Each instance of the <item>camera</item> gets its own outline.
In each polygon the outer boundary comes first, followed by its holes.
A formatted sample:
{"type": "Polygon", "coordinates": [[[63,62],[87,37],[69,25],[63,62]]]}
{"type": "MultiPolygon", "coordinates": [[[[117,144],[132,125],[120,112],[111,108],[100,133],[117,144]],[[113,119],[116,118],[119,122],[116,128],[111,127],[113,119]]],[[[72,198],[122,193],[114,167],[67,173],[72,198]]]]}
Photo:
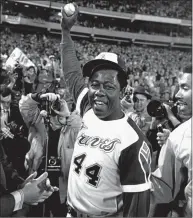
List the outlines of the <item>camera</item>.
{"type": "Polygon", "coordinates": [[[159,132],[163,133],[163,129],[162,124],[158,124],[157,126],[158,132],[159,132]]]}
{"type": "Polygon", "coordinates": [[[126,95],[125,99],[128,103],[132,103],[131,96],[130,95],[126,95]]]}
{"type": "Polygon", "coordinates": [[[47,111],[49,115],[54,116],[58,115],[54,112],[55,111],[53,110],[60,111],[61,107],[61,104],[59,99],[57,99],[57,100],[53,102],[53,103],[47,100],[42,100],[40,106],[40,110],[45,110],[47,111]]]}
{"type": "Polygon", "coordinates": [[[17,76],[22,76],[23,72],[23,68],[19,63],[18,61],[15,65],[13,72],[15,75],[15,73],[19,75],[17,76]]]}
{"type": "Polygon", "coordinates": [[[14,85],[13,90],[22,91],[23,87],[23,70],[22,66],[18,63],[17,63],[14,68],[13,73],[13,74],[17,74],[17,78],[14,85]]]}
{"type": "Polygon", "coordinates": [[[61,158],[53,156],[50,156],[48,159],[47,167],[47,171],[49,175],[52,178],[49,178],[53,181],[51,182],[54,183],[53,178],[54,180],[58,178],[59,178],[59,177],[61,174],[61,158]]]}
{"type": "Polygon", "coordinates": [[[41,163],[38,171],[39,175],[46,171],[51,177],[56,178],[60,176],[61,172],[61,159],[60,157],[52,156],[48,157],[47,162],[47,166],[46,163],[46,157],[44,156],[41,163]]]}
{"type": "Polygon", "coordinates": [[[163,118],[167,118],[168,115],[167,114],[166,108],[164,106],[160,101],[156,100],[152,100],[152,102],[151,100],[147,106],[147,110],[148,114],[152,117],[161,118],[159,119],[163,118]]]}
{"type": "Polygon", "coordinates": [[[134,89],[130,87],[131,88],[126,91],[125,99],[128,103],[132,103],[132,101],[134,89]]]}
{"type": "Polygon", "coordinates": [[[61,158],[53,156],[51,156],[48,160],[47,171],[60,171],[61,169],[61,158]]]}

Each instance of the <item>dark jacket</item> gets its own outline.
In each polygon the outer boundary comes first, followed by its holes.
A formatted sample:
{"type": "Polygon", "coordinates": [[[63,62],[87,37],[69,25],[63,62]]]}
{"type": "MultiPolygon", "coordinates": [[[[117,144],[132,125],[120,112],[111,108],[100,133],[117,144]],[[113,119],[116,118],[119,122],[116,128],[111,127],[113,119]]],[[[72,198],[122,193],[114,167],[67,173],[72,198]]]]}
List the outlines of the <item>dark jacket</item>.
{"type": "Polygon", "coordinates": [[[3,148],[0,141],[0,217],[9,216],[11,216],[13,212],[15,204],[15,202],[14,197],[9,193],[13,191],[13,190],[10,190],[9,188],[10,184],[14,190],[15,188],[16,191],[18,185],[22,183],[24,181],[12,167],[12,165],[7,161],[7,157],[4,152],[3,148]],[[8,184],[7,182],[8,180],[8,184]]]}

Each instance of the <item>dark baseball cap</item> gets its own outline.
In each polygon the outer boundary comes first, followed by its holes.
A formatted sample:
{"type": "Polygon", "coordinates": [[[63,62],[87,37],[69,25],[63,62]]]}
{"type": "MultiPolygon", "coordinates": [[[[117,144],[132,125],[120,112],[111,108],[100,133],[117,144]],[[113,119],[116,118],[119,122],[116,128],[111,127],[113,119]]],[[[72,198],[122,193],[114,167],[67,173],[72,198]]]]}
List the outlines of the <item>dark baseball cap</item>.
{"type": "Polygon", "coordinates": [[[144,95],[149,99],[153,98],[152,97],[150,93],[142,86],[137,86],[134,90],[134,94],[140,94],[144,95]]]}
{"type": "Polygon", "coordinates": [[[126,81],[127,77],[127,73],[125,64],[124,60],[120,58],[117,54],[108,52],[103,52],[96,56],[95,59],[88,62],[83,66],[83,76],[86,77],[90,77],[94,74],[93,73],[100,69],[108,68],[111,69],[117,70],[120,74],[126,81]]]}

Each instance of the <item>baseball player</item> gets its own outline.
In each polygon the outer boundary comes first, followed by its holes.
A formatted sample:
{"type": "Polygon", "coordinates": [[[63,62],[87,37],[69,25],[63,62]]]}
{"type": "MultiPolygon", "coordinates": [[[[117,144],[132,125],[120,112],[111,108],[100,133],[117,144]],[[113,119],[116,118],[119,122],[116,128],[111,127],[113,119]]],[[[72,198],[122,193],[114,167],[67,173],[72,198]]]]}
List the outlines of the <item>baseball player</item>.
{"type": "MultiPolygon", "coordinates": [[[[173,131],[170,134],[166,142],[161,149],[158,162],[158,169],[152,173],[152,180],[154,192],[152,192],[152,201],[154,204],[159,203],[168,203],[173,202],[182,208],[181,216],[192,217],[192,155],[192,144],[191,146],[192,138],[192,74],[192,65],[188,65],[180,72],[178,80],[179,84],[179,90],[176,95],[179,111],[184,117],[190,116],[191,118],[179,126],[173,131]]],[[[159,141],[162,139],[161,134],[158,137],[159,141]]],[[[160,214],[153,214],[156,216],[160,216],[160,214]]]]}
{"type": "Polygon", "coordinates": [[[138,127],[132,120],[127,118],[121,109],[120,100],[123,89],[126,85],[127,74],[124,69],[124,63],[115,53],[103,52],[85,65],[82,71],[75,52],[73,42],[70,35],[70,30],[76,20],[78,12],[77,5],[74,14],[70,17],[66,15],[63,8],[61,22],[62,30],[61,53],[62,66],[64,77],[76,103],[76,108],[80,113],[83,118],[83,124],[75,142],[74,151],[70,168],[68,184],[68,194],[69,216],[73,217],[112,216],[131,216],[129,217],[147,216],[149,211],[150,181],[149,182],[151,157],[149,145],[146,139],[138,127]],[[89,79],[87,88],[85,86],[84,77],[88,77],[89,79]]]}

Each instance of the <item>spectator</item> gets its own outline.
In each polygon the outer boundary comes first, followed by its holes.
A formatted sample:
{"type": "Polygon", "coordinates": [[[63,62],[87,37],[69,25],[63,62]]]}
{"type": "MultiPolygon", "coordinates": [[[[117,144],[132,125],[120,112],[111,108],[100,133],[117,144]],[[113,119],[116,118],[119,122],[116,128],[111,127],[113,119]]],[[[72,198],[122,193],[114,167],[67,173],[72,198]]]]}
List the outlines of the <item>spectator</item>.
{"type": "MultiPolygon", "coordinates": [[[[26,138],[27,132],[26,133],[26,128],[23,120],[19,111],[19,106],[16,101],[16,99],[12,97],[16,95],[15,94],[11,89],[4,86],[4,84],[1,84],[0,96],[1,102],[1,128],[0,126],[1,142],[3,147],[10,162],[11,161],[12,162],[14,167],[19,173],[22,177],[26,177],[26,171],[23,164],[24,162],[25,155],[29,149],[29,144],[26,138]]],[[[6,77],[9,78],[8,74],[6,77]]]]}
{"type": "MultiPolygon", "coordinates": [[[[53,194],[46,204],[46,214],[44,215],[49,215],[50,210],[54,216],[60,217],[63,216],[67,213],[67,209],[65,204],[67,195],[67,184],[69,167],[73,149],[74,145],[74,141],[77,135],[80,128],[81,122],[80,116],[74,111],[71,115],[66,102],[64,99],[58,100],[59,96],[53,93],[37,94],[39,93],[31,93],[26,96],[23,96],[20,102],[20,110],[24,120],[29,128],[29,136],[28,138],[31,145],[29,152],[26,155],[25,165],[29,172],[30,173],[44,169],[45,165],[45,156],[46,154],[48,159],[55,158],[59,158],[60,162],[57,166],[59,167],[58,172],[50,172],[50,177],[51,183],[57,186],[59,185],[60,190],[59,193],[53,194]],[[41,108],[45,101],[47,101],[47,104],[52,104],[51,108],[41,108]],[[47,155],[45,151],[46,146],[48,150],[47,155]],[[47,119],[49,119],[49,123],[45,123],[47,119]],[[56,105],[54,108],[54,101],[56,105]]],[[[38,211],[34,211],[36,215],[40,215],[38,211]]]]}
{"type": "MultiPolygon", "coordinates": [[[[165,80],[166,72],[170,72],[170,76],[175,78],[177,75],[177,73],[182,66],[191,61],[191,52],[174,49],[170,50],[165,48],[159,48],[135,46],[135,45],[130,46],[126,45],[120,45],[109,43],[90,42],[84,40],[80,41],[75,41],[77,56],[83,66],[87,61],[94,59],[94,57],[104,49],[110,52],[118,53],[122,53],[122,57],[126,62],[127,66],[127,70],[130,70],[130,75],[134,75],[136,68],[134,64],[135,61],[141,72],[140,78],[140,82],[144,82],[144,78],[146,78],[145,84],[148,83],[148,85],[151,89],[151,91],[156,93],[157,96],[160,96],[160,92],[158,84],[161,76],[159,73],[161,72],[165,80]],[[155,75],[157,72],[157,81],[155,81],[152,75],[155,75]],[[84,53],[84,57],[83,59],[82,53],[84,53]],[[145,70],[146,74],[142,74],[145,70]]],[[[11,51],[16,47],[19,47],[29,55],[32,56],[37,57],[35,62],[36,66],[42,61],[46,58],[47,61],[49,61],[49,55],[54,54],[58,64],[60,63],[59,50],[59,41],[56,37],[49,35],[45,36],[41,34],[27,34],[29,35],[23,34],[23,40],[20,44],[21,34],[16,32],[12,32],[8,29],[1,33],[2,37],[1,39],[3,47],[4,52],[8,57],[11,51]],[[33,49],[29,46],[33,38],[37,38],[38,36],[38,41],[34,45],[33,49]],[[11,49],[10,45],[14,45],[11,49]],[[30,38],[30,41],[27,39],[30,38]]],[[[41,78],[41,73],[39,77],[37,74],[37,81],[39,81],[42,87],[46,84],[41,78]]],[[[132,78],[130,86],[134,87],[134,82],[132,78]]],[[[60,76],[60,71],[57,66],[57,71],[60,76]]]]}
{"type": "Polygon", "coordinates": [[[137,124],[144,134],[145,135],[149,128],[151,123],[151,118],[147,112],[147,106],[150,101],[151,97],[152,97],[148,91],[144,88],[140,86],[137,86],[134,90],[133,99],[134,105],[133,109],[135,110],[132,112],[128,113],[128,116],[137,124]]]}

